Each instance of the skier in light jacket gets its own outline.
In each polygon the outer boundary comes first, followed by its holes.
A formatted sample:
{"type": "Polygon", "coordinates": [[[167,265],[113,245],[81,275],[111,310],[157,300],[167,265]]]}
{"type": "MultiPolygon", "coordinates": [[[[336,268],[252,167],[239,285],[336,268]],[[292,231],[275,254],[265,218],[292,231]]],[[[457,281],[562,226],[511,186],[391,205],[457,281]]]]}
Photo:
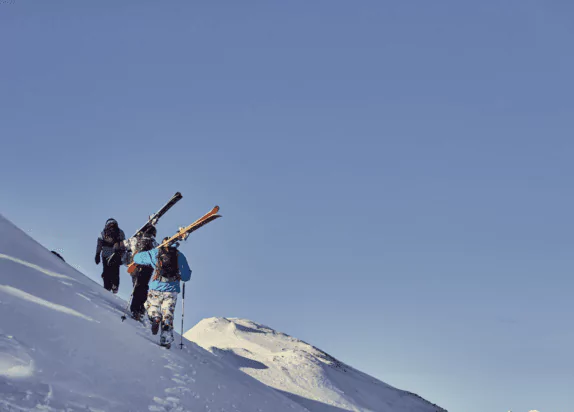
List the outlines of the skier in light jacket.
{"type": "Polygon", "coordinates": [[[169,348],[174,339],[173,332],[173,328],[174,314],[181,281],[185,282],[190,280],[191,276],[191,270],[184,254],[175,247],[163,247],[138,253],[133,258],[133,262],[138,265],[150,266],[155,268],[149,287],[148,297],[145,303],[145,308],[151,323],[152,334],[156,335],[161,327],[160,345],[169,348]]]}

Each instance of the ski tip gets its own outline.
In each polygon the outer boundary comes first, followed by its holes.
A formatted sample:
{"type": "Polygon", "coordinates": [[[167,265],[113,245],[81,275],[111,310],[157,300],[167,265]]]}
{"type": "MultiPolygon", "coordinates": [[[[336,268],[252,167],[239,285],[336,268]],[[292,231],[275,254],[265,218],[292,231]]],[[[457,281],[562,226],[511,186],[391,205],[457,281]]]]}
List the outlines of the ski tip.
{"type": "Polygon", "coordinates": [[[212,212],[216,213],[219,211],[220,207],[217,205],[216,204],[212,210],[212,212]]]}
{"type": "Polygon", "coordinates": [[[201,222],[198,228],[210,222],[211,222],[216,219],[221,217],[221,215],[217,214],[215,214],[208,217],[208,218],[201,222]]]}

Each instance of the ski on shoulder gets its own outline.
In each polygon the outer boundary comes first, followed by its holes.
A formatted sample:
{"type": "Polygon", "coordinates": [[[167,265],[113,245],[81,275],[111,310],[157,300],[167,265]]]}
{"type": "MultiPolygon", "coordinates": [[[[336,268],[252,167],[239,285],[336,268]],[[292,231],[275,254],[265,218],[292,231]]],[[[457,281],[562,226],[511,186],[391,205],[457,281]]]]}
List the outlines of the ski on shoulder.
{"type": "Polygon", "coordinates": [[[177,242],[186,240],[190,234],[203,226],[208,223],[222,216],[217,214],[219,210],[219,206],[215,206],[211,211],[207,213],[197,220],[188,226],[180,228],[178,232],[170,238],[161,243],[158,248],[162,247],[169,246],[177,242]]]}
{"type": "MultiPolygon", "coordinates": [[[[187,239],[191,233],[202,227],[206,224],[222,216],[218,214],[219,206],[215,206],[213,209],[189,225],[190,226],[180,228],[177,233],[160,244],[157,248],[158,249],[162,247],[171,246],[179,242],[187,239]]],[[[127,272],[131,274],[136,269],[137,265],[133,262],[127,267],[127,272]]]]}
{"type": "Polygon", "coordinates": [[[157,212],[150,216],[149,215],[148,221],[132,236],[135,237],[139,236],[142,234],[149,228],[156,225],[160,218],[175,205],[178,201],[182,199],[182,195],[180,192],[176,192],[168,202],[157,212]]]}
{"type": "MultiPolygon", "coordinates": [[[[122,253],[122,261],[126,263],[131,260],[131,255],[134,251],[135,246],[137,242],[137,238],[145,234],[146,231],[156,225],[161,217],[165,215],[178,201],[182,199],[182,195],[180,192],[176,192],[172,197],[162,208],[152,215],[148,217],[148,221],[139,229],[135,233],[132,237],[123,241],[123,250],[127,253],[122,253]]],[[[113,253],[107,261],[111,262],[116,252],[113,253]]]]}

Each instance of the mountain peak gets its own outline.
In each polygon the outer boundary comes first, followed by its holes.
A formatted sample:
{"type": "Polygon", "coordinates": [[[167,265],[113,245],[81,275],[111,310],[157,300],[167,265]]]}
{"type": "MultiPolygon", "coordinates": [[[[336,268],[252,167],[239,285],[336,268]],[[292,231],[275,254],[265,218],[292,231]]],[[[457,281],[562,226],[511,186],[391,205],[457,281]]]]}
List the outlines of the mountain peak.
{"type": "Polygon", "coordinates": [[[311,411],[331,411],[330,407],[340,410],[391,412],[431,412],[445,410],[410,392],[397,389],[342,362],[311,344],[248,319],[218,317],[204,319],[183,335],[219,357],[227,363],[239,369],[265,384],[286,395],[311,411]]]}

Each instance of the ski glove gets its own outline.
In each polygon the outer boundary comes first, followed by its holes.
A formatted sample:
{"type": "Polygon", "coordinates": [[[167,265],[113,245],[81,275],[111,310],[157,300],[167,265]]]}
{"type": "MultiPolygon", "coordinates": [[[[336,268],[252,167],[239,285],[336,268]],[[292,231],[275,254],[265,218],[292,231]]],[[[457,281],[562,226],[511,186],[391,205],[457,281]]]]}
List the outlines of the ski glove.
{"type": "Polygon", "coordinates": [[[97,266],[100,262],[100,254],[97,254],[95,257],[95,262],[97,266]]]}

